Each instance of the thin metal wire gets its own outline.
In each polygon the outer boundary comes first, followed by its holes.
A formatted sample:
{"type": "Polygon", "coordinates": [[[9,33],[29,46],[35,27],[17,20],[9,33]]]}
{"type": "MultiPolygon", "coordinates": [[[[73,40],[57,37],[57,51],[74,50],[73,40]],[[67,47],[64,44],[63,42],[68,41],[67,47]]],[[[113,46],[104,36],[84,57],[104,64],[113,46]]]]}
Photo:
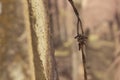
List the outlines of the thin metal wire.
{"type": "Polygon", "coordinates": [[[77,22],[77,35],[80,34],[79,31],[79,19],[77,22]]]}
{"type": "Polygon", "coordinates": [[[84,69],[84,76],[85,80],[88,80],[87,77],[86,64],[86,60],[85,53],[83,47],[85,46],[82,46],[82,57],[84,69]]]}
{"type": "Polygon", "coordinates": [[[84,33],[82,25],[82,22],[79,16],[79,14],[77,10],[74,5],[73,1],[71,0],[67,0],[71,3],[71,7],[72,6],[76,16],[78,20],[77,25],[77,35],[79,32],[79,25],[80,25],[82,33],[83,35],[84,33]]]}
{"type": "Polygon", "coordinates": [[[84,51],[84,44],[85,46],[84,42],[85,43],[87,38],[84,34],[82,23],[81,18],[80,20],[79,14],[77,10],[74,5],[73,1],[72,0],[68,0],[73,8],[73,9],[78,20],[77,23],[77,36],[74,38],[78,40],[79,49],[79,51],[81,47],[82,54],[82,58],[84,71],[84,79],[87,80],[87,76],[86,65],[86,57],[84,51]],[[81,33],[83,34],[80,34],[79,30],[79,26],[81,29],[81,33]]]}

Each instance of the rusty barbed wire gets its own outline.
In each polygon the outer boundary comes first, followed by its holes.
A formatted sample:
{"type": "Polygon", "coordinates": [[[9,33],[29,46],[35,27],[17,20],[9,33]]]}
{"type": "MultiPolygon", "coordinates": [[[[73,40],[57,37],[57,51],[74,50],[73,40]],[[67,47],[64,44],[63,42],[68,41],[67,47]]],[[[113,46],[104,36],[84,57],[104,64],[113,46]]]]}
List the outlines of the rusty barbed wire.
{"type": "Polygon", "coordinates": [[[87,36],[85,36],[83,29],[82,22],[79,16],[79,13],[74,5],[74,2],[72,0],[68,0],[73,8],[75,14],[78,20],[77,21],[77,36],[75,36],[75,39],[77,39],[79,48],[80,51],[81,49],[82,54],[82,58],[84,71],[84,79],[87,80],[87,76],[86,65],[86,58],[84,50],[84,44],[86,47],[87,40],[87,36]],[[81,33],[80,35],[79,28],[81,28],[81,33]]]}

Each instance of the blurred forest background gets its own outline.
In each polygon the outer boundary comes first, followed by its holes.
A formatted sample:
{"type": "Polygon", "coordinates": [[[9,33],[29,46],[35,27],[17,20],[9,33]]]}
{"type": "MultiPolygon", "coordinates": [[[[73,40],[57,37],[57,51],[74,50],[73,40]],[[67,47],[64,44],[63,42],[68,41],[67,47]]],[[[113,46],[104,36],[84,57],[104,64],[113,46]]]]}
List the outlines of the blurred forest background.
{"type": "MultiPolygon", "coordinates": [[[[84,73],[82,59],[81,55],[81,51],[78,50],[78,46],[77,41],[73,38],[76,36],[77,32],[76,28],[77,24],[77,19],[72,7],[68,0],[0,0],[0,80],[60,80],[84,80],[84,73]],[[55,59],[54,56],[54,49],[55,51],[55,59]],[[58,69],[58,74],[56,73],[58,69]],[[59,79],[57,78],[59,74],[59,79]],[[56,66],[57,63],[57,68],[56,66]]],[[[88,80],[120,80],[120,0],[74,0],[75,6],[79,12],[83,25],[85,33],[88,37],[87,46],[85,50],[86,54],[87,68],[87,74],[88,80]]]]}
{"type": "MultiPolygon", "coordinates": [[[[83,26],[85,32],[88,37],[88,41],[86,50],[87,60],[87,68],[88,80],[120,80],[120,31],[120,0],[73,0],[82,20],[83,26]]],[[[78,46],[76,41],[74,38],[77,32],[76,31],[76,26],[77,20],[75,15],[73,9],[68,1],[69,0],[48,0],[49,2],[49,8],[50,24],[51,28],[52,26],[52,31],[54,42],[55,53],[59,75],[60,80],[83,80],[83,73],[84,75],[82,64],[81,56],[81,52],[79,51],[78,50],[78,46]]]]}

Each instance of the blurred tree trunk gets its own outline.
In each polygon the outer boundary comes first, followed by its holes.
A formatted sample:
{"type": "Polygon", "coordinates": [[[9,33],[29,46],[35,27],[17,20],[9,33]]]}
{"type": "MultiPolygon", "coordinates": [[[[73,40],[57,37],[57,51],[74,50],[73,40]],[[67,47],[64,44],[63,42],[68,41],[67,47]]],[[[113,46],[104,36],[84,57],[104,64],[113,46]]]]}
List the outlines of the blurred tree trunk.
{"type": "Polygon", "coordinates": [[[0,80],[35,80],[34,75],[33,57],[31,42],[29,22],[28,9],[27,1],[25,0],[0,0],[1,5],[2,3],[2,8],[0,16],[0,80]]]}
{"type": "Polygon", "coordinates": [[[41,0],[27,0],[29,1],[30,17],[31,24],[32,36],[32,42],[33,46],[34,58],[35,68],[35,72],[36,80],[58,80],[58,78],[56,66],[54,55],[54,53],[51,36],[52,36],[50,30],[51,30],[49,26],[48,17],[47,11],[48,11],[47,9],[48,5],[47,1],[41,0]]]}
{"type": "Polygon", "coordinates": [[[58,0],[59,5],[58,3],[59,12],[59,16],[60,28],[60,34],[62,43],[65,43],[63,42],[67,41],[67,34],[66,21],[66,12],[67,4],[67,0],[58,0]]]}
{"type": "Polygon", "coordinates": [[[47,4],[44,2],[43,1],[45,0],[28,0],[28,3],[27,0],[1,0],[2,8],[2,12],[0,15],[0,80],[58,80],[57,73],[55,65],[54,52],[52,44],[51,39],[50,29],[48,25],[48,21],[47,12],[45,8],[47,4]],[[29,5],[29,9],[28,7],[29,5]],[[29,17],[30,15],[30,19],[29,17]]]}
{"type": "Polygon", "coordinates": [[[54,36],[54,43],[56,47],[60,46],[62,42],[61,40],[60,29],[61,24],[60,23],[59,11],[58,8],[59,8],[58,4],[58,0],[47,0],[49,5],[49,11],[48,9],[49,13],[50,17],[49,15],[50,19],[50,27],[52,28],[52,32],[54,36]]]}

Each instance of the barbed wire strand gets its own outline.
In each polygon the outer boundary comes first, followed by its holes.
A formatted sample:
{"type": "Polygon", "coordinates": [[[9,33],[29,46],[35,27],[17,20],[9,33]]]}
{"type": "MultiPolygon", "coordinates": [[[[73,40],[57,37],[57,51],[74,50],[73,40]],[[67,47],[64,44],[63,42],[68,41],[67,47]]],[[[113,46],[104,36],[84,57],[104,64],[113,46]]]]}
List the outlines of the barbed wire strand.
{"type": "Polygon", "coordinates": [[[79,32],[79,25],[80,25],[82,33],[83,35],[84,33],[82,23],[81,18],[80,20],[79,14],[75,6],[74,5],[73,1],[72,0],[68,0],[70,3],[72,7],[77,18],[78,19],[77,24],[77,35],[79,32]]]}
{"type": "MultiPolygon", "coordinates": [[[[84,31],[83,31],[83,25],[82,25],[82,22],[81,19],[80,20],[79,14],[75,6],[74,6],[74,4],[72,0],[68,0],[73,8],[74,12],[77,18],[79,20],[77,21],[77,35],[79,35],[81,33],[79,32],[79,27],[81,28],[81,31],[83,36],[84,35],[84,31]],[[79,25],[81,25],[79,26],[79,25]]],[[[83,61],[83,68],[84,68],[84,79],[87,80],[87,71],[86,71],[86,57],[85,57],[84,48],[83,47],[84,47],[84,45],[81,47],[81,51],[82,51],[82,61],[83,61]]]]}
{"type": "Polygon", "coordinates": [[[82,57],[84,69],[84,79],[87,80],[88,80],[87,77],[86,64],[86,58],[85,53],[83,48],[84,46],[82,48],[82,57]]]}

